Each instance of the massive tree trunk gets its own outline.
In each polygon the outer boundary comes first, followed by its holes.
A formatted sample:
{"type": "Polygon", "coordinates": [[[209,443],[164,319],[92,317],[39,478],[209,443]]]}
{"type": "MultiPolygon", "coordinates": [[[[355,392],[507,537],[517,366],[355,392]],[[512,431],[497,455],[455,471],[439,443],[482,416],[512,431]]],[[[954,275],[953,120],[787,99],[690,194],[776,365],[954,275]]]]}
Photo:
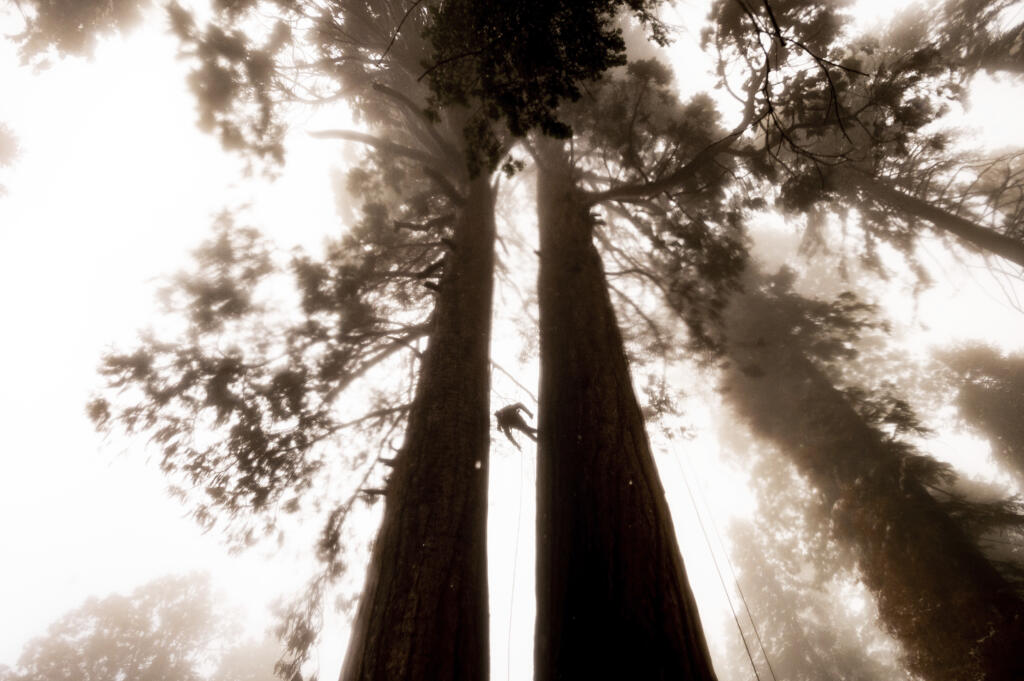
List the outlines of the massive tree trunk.
{"type": "Polygon", "coordinates": [[[838,174],[838,184],[847,188],[855,188],[861,190],[866,196],[907,216],[928,221],[939,231],[952,234],[975,249],[998,256],[1024,267],[1024,243],[988,228],[982,227],[972,221],[959,216],[929,202],[889,186],[860,172],[852,170],[838,174]]]}
{"type": "Polygon", "coordinates": [[[906,458],[896,444],[866,422],[830,380],[800,349],[802,339],[772,315],[772,298],[753,293],[733,305],[728,314],[730,367],[726,372],[724,389],[738,412],[794,462],[819,493],[830,512],[835,537],[854,547],[866,585],[876,594],[883,624],[904,644],[911,670],[933,681],[1006,681],[1024,678],[1024,602],[961,527],[913,474],[913,461],[906,458]]]}
{"type": "Polygon", "coordinates": [[[473,180],[455,225],[454,244],[440,282],[428,347],[422,360],[420,376],[403,447],[397,455],[387,494],[383,521],[373,549],[370,567],[340,681],[480,681],[488,678],[488,593],[486,559],[486,527],[489,433],[489,353],[494,261],[494,196],[486,176],[473,180]]]}
{"type": "Polygon", "coordinates": [[[546,142],[538,179],[540,246],[539,282],[541,367],[538,458],[538,540],[535,678],[539,681],[574,679],[710,680],[715,679],[693,595],[687,583],[672,524],[633,388],[621,336],[609,297],[601,260],[592,242],[593,221],[558,143],[546,142]]]}

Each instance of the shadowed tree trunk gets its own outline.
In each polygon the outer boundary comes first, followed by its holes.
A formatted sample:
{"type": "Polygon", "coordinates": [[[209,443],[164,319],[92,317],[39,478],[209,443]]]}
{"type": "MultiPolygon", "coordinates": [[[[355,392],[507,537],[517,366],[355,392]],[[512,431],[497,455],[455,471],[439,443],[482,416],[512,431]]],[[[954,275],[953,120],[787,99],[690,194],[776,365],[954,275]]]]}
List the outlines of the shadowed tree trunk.
{"type": "Polygon", "coordinates": [[[485,176],[473,180],[455,225],[454,249],[449,255],[439,287],[429,343],[422,360],[420,376],[403,447],[398,454],[388,487],[383,521],[373,549],[370,566],[340,681],[480,681],[488,678],[488,594],[486,560],[486,523],[489,437],[489,352],[494,260],[494,194],[485,176]]]}
{"type": "Polygon", "coordinates": [[[772,316],[772,298],[751,293],[729,309],[729,364],[723,389],[741,416],[752,424],[756,432],[772,441],[817,489],[830,512],[835,536],[855,548],[864,582],[877,596],[881,621],[904,645],[911,670],[933,681],[1006,681],[1024,678],[1024,602],[973,541],[913,473],[913,461],[903,456],[896,443],[866,422],[833,383],[800,349],[803,340],[772,316]]]}
{"type": "Polygon", "coordinates": [[[713,672],[695,602],[686,579],[669,512],[651,453],[642,415],[634,393],[621,336],[610,301],[600,256],[592,243],[593,220],[558,142],[545,141],[538,181],[540,244],[539,286],[541,350],[538,462],[538,543],[535,678],[539,681],[573,679],[714,680],[713,672]]]}

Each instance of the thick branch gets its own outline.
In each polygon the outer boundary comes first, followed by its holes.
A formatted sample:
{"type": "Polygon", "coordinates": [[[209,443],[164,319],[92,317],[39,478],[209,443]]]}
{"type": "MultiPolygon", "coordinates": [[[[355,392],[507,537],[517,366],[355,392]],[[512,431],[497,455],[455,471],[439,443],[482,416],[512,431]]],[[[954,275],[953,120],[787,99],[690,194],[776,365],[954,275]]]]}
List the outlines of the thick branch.
{"type": "Polygon", "coordinates": [[[869,197],[905,214],[931,222],[937,229],[954,235],[978,249],[1004,258],[1024,267],[1024,243],[993,230],[978,225],[974,222],[959,216],[929,202],[893,188],[860,172],[850,170],[840,173],[837,177],[839,184],[856,187],[869,197]]]}
{"type": "Polygon", "coordinates": [[[588,205],[611,201],[627,201],[646,198],[668,191],[676,189],[691,179],[720,153],[731,152],[731,147],[744,132],[764,118],[768,114],[767,110],[754,117],[751,99],[748,103],[747,111],[741,123],[729,134],[711,143],[698,152],[690,161],[675,171],[666,176],[654,181],[622,185],[597,192],[586,192],[585,198],[588,205]]]}
{"type": "Polygon", "coordinates": [[[417,106],[415,102],[405,95],[391,87],[381,83],[374,83],[372,87],[376,91],[400,104],[404,109],[415,116],[423,128],[442,152],[452,159],[461,161],[462,157],[456,147],[442,137],[437,131],[434,125],[425,114],[423,108],[417,106]]]}
{"type": "Polygon", "coordinates": [[[337,139],[361,143],[392,154],[420,163],[424,171],[439,187],[446,194],[457,204],[461,204],[465,200],[444,173],[444,164],[443,160],[423,151],[392,142],[361,132],[349,130],[321,130],[308,133],[313,137],[320,139],[337,139]]]}
{"type": "Polygon", "coordinates": [[[310,136],[320,139],[337,139],[361,143],[392,154],[416,161],[425,165],[434,166],[438,164],[439,159],[425,152],[357,131],[332,129],[332,130],[309,131],[310,136]]]}

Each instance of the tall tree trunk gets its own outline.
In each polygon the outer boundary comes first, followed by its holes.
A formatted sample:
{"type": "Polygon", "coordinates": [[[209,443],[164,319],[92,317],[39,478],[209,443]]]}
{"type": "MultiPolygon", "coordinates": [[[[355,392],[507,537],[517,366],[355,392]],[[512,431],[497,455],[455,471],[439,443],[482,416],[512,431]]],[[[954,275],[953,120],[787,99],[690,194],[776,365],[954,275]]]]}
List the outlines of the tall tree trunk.
{"type": "Polygon", "coordinates": [[[425,352],[405,439],[388,486],[383,521],[373,549],[370,567],[340,681],[480,681],[488,678],[488,593],[486,559],[486,526],[489,436],[489,353],[494,261],[494,194],[485,176],[473,180],[455,226],[454,245],[440,282],[428,348],[425,352]]]}
{"type": "Polygon", "coordinates": [[[651,453],[599,255],[592,243],[593,220],[559,144],[546,140],[538,181],[540,264],[539,284],[541,351],[538,462],[538,540],[535,678],[539,681],[574,679],[711,680],[715,678],[694,599],[686,579],[669,512],[651,453]]]}
{"type": "Polygon", "coordinates": [[[913,474],[913,465],[895,443],[864,421],[845,396],[800,349],[801,338],[790,334],[790,328],[773,316],[772,298],[752,293],[736,303],[728,312],[730,368],[726,372],[724,390],[740,414],[784,453],[817,489],[830,512],[834,535],[854,548],[866,584],[876,595],[883,624],[903,643],[911,670],[933,681],[1005,681],[1024,678],[1024,602],[954,519],[913,474]]]}
{"type": "Polygon", "coordinates": [[[850,170],[838,174],[838,183],[848,188],[857,188],[869,197],[907,216],[928,221],[939,231],[952,234],[976,249],[998,256],[1024,267],[1024,243],[988,228],[982,227],[972,221],[959,216],[929,202],[893,188],[856,170],[850,170]]]}

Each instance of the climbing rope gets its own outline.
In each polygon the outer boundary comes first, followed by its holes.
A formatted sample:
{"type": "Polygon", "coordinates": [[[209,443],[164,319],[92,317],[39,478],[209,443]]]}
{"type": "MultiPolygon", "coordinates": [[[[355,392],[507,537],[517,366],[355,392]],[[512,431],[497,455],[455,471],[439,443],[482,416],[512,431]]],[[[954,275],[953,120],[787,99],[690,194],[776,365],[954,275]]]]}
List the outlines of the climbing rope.
{"type": "MultiPolygon", "coordinates": [[[[674,455],[670,457],[675,461],[681,475],[707,547],[711,556],[720,584],[725,595],[745,651],[757,681],[762,681],[759,672],[735,607],[731,593],[727,586],[715,551],[708,533],[688,476],[681,463],[679,455],[674,455]]],[[[777,681],[773,670],[750,611],[749,607],[733,570],[732,575],[737,587],[738,593],[755,632],[761,653],[767,663],[773,681],[777,681]]],[[[709,514],[709,522],[715,523],[709,514]]],[[[726,552],[726,560],[729,560],[726,552]]],[[[721,539],[719,534],[719,543],[721,539]]]]}
{"type": "Polygon", "coordinates": [[[516,577],[518,569],[518,554],[519,550],[522,508],[522,500],[524,487],[525,467],[525,454],[520,453],[519,457],[520,461],[519,494],[513,558],[513,571],[511,588],[507,640],[506,661],[507,681],[510,681],[511,667],[511,655],[512,625],[514,610],[516,577]]]}

